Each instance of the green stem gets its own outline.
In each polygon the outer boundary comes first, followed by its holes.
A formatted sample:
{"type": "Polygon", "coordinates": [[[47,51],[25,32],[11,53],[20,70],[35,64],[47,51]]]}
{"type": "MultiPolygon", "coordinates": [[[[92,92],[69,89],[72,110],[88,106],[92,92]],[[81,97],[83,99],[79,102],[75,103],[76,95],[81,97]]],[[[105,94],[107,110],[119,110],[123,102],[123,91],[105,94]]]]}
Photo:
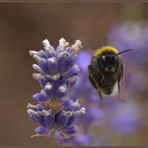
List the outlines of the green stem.
{"type": "Polygon", "coordinates": [[[55,139],[55,133],[56,129],[54,127],[51,131],[50,139],[48,140],[50,140],[50,144],[53,145],[54,145],[55,139]]]}

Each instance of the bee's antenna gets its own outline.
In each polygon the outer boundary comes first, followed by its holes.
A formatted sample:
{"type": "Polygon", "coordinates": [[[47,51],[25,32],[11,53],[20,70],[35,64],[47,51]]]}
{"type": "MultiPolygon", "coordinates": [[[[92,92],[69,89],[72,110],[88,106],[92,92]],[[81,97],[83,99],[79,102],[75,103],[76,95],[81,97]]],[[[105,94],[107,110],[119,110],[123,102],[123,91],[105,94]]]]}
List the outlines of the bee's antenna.
{"type": "Polygon", "coordinates": [[[127,49],[129,50],[122,51],[114,55],[115,56],[116,56],[123,53],[130,51],[133,51],[133,49],[127,49]]]}

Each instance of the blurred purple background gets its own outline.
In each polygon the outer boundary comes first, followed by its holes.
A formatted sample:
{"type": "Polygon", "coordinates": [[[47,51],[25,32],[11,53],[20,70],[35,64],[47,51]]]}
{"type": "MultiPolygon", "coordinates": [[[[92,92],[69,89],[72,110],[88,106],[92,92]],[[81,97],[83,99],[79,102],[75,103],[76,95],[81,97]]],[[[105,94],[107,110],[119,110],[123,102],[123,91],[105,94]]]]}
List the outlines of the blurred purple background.
{"type": "MultiPolygon", "coordinates": [[[[148,64],[147,56],[148,50],[146,29],[148,31],[147,27],[148,13],[148,4],[120,3],[38,3],[0,3],[0,65],[1,69],[0,76],[1,103],[0,108],[1,115],[0,126],[0,145],[42,145],[49,145],[48,137],[33,138],[32,140],[30,137],[34,132],[33,130],[35,126],[30,120],[26,112],[26,107],[28,102],[34,103],[31,98],[34,93],[39,91],[39,86],[37,82],[33,80],[32,75],[33,71],[32,68],[33,60],[29,55],[29,50],[33,50],[42,48],[41,43],[43,39],[48,38],[52,45],[56,47],[58,44],[58,40],[62,37],[66,38],[70,43],[74,43],[74,39],[80,39],[84,46],[84,48],[92,52],[96,49],[107,44],[111,44],[116,47],[134,47],[135,52],[124,55],[126,72],[125,79],[128,89],[123,88],[122,94],[127,98],[125,103],[120,102],[117,97],[109,99],[105,97],[105,106],[101,114],[95,96],[93,99],[94,91],[91,97],[92,104],[91,107],[96,110],[97,108],[99,119],[89,124],[87,134],[96,140],[89,143],[87,135],[85,137],[74,139],[78,142],[83,144],[86,140],[86,145],[142,145],[140,146],[148,145],[147,136],[148,138],[148,112],[147,108],[148,102],[148,91],[147,76],[148,72],[147,68],[148,64]],[[132,34],[125,38],[133,43],[131,46],[127,46],[128,42],[123,42],[123,33],[119,32],[123,29],[127,30],[121,25],[127,24],[132,21],[132,28],[137,24],[141,26],[142,34],[132,34]],[[134,36],[139,36],[134,40],[129,40],[134,36]],[[115,27],[119,28],[115,33],[113,32],[115,27]],[[145,42],[140,42],[143,38],[144,35],[145,42]],[[103,111],[103,118],[100,117],[103,111]],[[117,44],[121,41],[120,46],[117,44]],[[139,44],[135,46],[138,41],[139,44]]],[[[81,105],[88,106],[87,101],[84,99],[86,94],[83,90],[81,105]]],[[[95,114],[93,110],[93,118],[97,118],[95,114]]],[[[132,32],[137,32],[137,28],[132,32]]],[[[83,72],[86,74],[85,69],[83,72]]],[[[91,117],[89,120],[93,120],[91,117]]]]}

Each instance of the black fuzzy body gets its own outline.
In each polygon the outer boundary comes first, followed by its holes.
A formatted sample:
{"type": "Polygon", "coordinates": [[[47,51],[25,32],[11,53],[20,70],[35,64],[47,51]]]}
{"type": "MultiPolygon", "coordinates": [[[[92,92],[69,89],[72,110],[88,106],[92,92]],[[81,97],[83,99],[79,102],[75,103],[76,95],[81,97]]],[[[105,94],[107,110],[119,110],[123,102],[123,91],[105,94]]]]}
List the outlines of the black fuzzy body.
{"type": "Polygon", "coordinates": [[[102,55],[107,56],[112,56],[115,54],[111,52],[106,52],[102,53],[100,56],[95,59],[93,58],[90,65],[88,67],[89,73],[89,77],[90,81],[94,87],[95,87],[99,94],[102,92],[107,95],[108,95],[112,94],[115,84],[118,83],[118,87],[120,82],[120,81],[123,76],[123,65],[122,60],[120,56],[117,56],[116,61],[112,60],[108,62],[104,63],[102,62],[101,57],[102,55]],[[113,67],[115,71],[113,72],[110,71],[106,72],[105,69],[107,67],[113,67]]]}

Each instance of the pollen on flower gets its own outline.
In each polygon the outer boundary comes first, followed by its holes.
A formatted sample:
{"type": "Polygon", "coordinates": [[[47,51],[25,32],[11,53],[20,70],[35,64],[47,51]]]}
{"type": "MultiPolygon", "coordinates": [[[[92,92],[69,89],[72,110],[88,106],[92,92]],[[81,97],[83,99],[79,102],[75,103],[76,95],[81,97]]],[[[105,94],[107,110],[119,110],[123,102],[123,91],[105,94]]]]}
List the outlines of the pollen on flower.
{"type": "Polygon", "coordinates": [[[61,86],[60,85],[59,89],[61,93],[65,93],[67,90],[67,86],[65,84],[61,86]]]}
{"type": "Polygon", "coordinates": [[[60,50],[62,50],[69,45],[69,42],[65,42],[67,41],[62,37],[59,41],[59,46],[57,47],[62,49],[60,50]]]}
{"type": "Polygon", "coordinates": [[[61,103],[56,99],[52,99],[46,102],[46,107],[47,107],[53,111],[55,113],[59,112],[60,110],[61,112],[62,107],[61,103]]]}
{"type": "Polygon", "coordinates": [[[85,108],[81,108],[81,109],[75,112],[75,114],[79,115],[84,114],[85,114],[86,110],[85,108]]]}
{"type": "Polygon", "coordinates": [[[71,111],[64,111],[62,112],[64,116],[69,117],[71,117],[74,113],[71,111]]]}
{"type": "Polygon", "coordinates": [[[44,76],[39,73],[35,73],[33,74],[32,75],[35,80],[45,79],[44,78],[44,76]]]}
{"type": "Polygon", "coordinates": [[[49,111],[45,110],[42,110],[42,115],[45,116],[49,116],[51,113],[50,109],[49,111]]]}
{"type": "Polygon", "coordinates": [[[38,52],[36,51],[31,50],[30,49],[29,54],[32,56],[36,54],[38,54],[38,52]]]}
{"type": "Polygon", "coordinates": [[[27,108],[34,108],[36,106],[34,105],[33,105],[29,102],[27,106],[27,108]]]}
{"type": "Polygon", "coordinates": [[[53,85],[49,82],[48,82],[45,87],[45,89],[50,90],[52,89],[53,85]]]}
{"type": "Polygon", "coordinates": [[[30,115],[37,115],[37,112],[33,111],[35,110],[29,109],[28,108],[27,113],[30,115]]]}
{"type": "Polygon", "coordinates": [[[37,72],[42,72],[41,68],[38,66],[40,65],[34,64],[32,66],[34,70],[39,71],[37,72]]]}
{"type": "Polygon", "coordinates": [[[45,50],[48,50],[51,45],[50,44],[48,40],[49,39],[44,39],[42,42],[43,45],[45,50]]]}
{"type": "Polygon", "coordinates": [[[79,100],[77,99],[74,104],[76,107],[80,107],[79,100]]]}
{"type": "Polygon", "coordinates": [[[46,77],[51,79],[54,80],[58,80],[60,78],[60,74],[58,73],[53,75],[47,74],[45,75],[46,77]]]}
{"type": "Polygon", "coordinates": [[[82,47],[82,42],[80,40],[76,40],[75,42],[76,43],[72,45],[72,48],[75,53],[77,53],[83,46],[82,47]]]}
{"type": "Polygon", "coordinates": [[[56,63],[56,58],[54,57],[50,58],[48,58],[48,62],[51,63],[56,63]]]}
{"type": "Polygon", "coordinates": [[[47,40],[49,39],[46,39],[42,41],[43,47],[44,45],[44,50],[48,52],[50,54],[54,54],[55,52],[54,48],[51,46],[49,41],[47,40]]]}
{"type": "Polygon", "coordinates": [[[41,57],[36,54],[33,54],[33,58],[38,62],[42,61],[41,60],[41,57]]]}

